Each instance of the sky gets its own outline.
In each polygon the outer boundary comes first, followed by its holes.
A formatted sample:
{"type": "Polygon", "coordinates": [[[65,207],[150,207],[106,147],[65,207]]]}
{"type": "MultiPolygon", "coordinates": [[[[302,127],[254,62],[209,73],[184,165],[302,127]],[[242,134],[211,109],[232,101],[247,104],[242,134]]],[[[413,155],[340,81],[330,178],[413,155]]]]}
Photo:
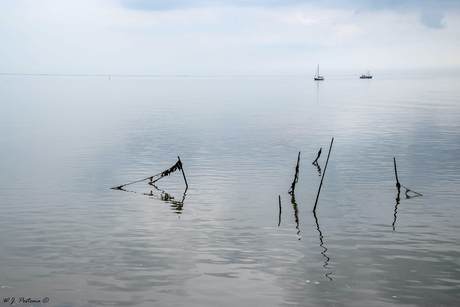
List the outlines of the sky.
{"type": "Polygon", "coordinates": [[[440,71],[460,68],[460,0],[398,0],[329,0],[321,1],[299,0],[99,0],[0,0],[0,74],[49,74],[207,76],[314,76],[318,64],[323,75],[360,74],[369,69],[373,72],[418,69],[436,69],[440,71]]]}

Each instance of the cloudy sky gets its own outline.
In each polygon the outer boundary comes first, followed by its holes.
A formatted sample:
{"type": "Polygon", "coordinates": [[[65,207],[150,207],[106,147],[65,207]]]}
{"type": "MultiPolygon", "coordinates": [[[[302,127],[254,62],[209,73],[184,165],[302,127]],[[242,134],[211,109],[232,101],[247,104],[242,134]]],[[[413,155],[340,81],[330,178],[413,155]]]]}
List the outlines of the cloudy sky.
{"type": "Polygon", "coordinates": [[[456,0],[385,0],[333,0],[327,1],[291,0],[50,0],[1,0],[0,5],[0,73],[91,74],[116,75],[120,74],[165,75],[274,75],[311,76],[319,63],[324,74],[357,74],[369,69],[373,71],[413,69],[460,69],[460,1],[456,0]]]}

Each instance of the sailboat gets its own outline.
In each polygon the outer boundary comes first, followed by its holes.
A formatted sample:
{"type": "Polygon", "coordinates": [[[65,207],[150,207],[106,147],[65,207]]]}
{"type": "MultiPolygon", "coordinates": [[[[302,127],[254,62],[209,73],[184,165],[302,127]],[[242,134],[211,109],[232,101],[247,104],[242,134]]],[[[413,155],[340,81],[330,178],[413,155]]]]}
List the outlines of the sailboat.
{"type": "Polygon", "coordinates": [[[370,79],[373,77],[370,75],[370,71],[368,69],[367,74],[367,75],[364,74],[360,76],[360,79],[370,79]]]}
{"type": "Polygon", "coordinates": [[[315,75],[314,80],[316,81],[320,81],[324,80],[324,77],[319,75],[319,65],[318,65],[316,74],[315,75]]]}

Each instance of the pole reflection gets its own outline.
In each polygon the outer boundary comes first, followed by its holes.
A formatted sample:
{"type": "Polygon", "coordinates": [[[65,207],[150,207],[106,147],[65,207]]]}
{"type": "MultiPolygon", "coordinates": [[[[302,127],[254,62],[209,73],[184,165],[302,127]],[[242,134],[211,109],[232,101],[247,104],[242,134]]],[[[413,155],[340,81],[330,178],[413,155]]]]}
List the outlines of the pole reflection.
{"type": "Polygon", "coordinates": [[[399,184],[395,185],[397,186],[397,189],[398,193],[397,191],[396,203],[394,213],[394,220],[392,225],[393,229],[394,230],[395,230],[395,226],[397,217],[397,209],[400,202],[400,186],[399,184]]]}
{"type": "MultiPolygon", "coordinates": [[[[187,189],[188,191],[188,187],[187,185],[185,189],[181,200],[179,201],[174,199],[174,197],[170,194],[160,189],[154,184],[151,182],[148,184],[152,186],[158,191],[162,193],[158,196],[159,201],[160,200],[171,204],[170,206],[172,210],[174,210],[176,214],[181,214],[183,209],[183,205],[185,200],[187,189]]],[[[152,191],[148,194],[144,193],[144,195],[146,195],[154,197],[153,191],[152,191]]]]}
{"type": "MultiPolygon", "coordinates": [[[[324,249],[323,250],[321,253],[325,259],[325,261],[323,267],[329,269],[328,265],[330,260],[330,258],[326,255],[327,249],[324,245],[322,232],[321,232],[318,219],[315,211],[313,211],[314,216],[317,228],[317,230],[319,234],[320,243],[320,247],[324,249]]],[[[329,275],[333,274],[330,272],[324,275],[330,280],[331,282],[332,280],[332,279],[329,275]]]]}
{"type": "Polygon", "coordinates": [[[316,166],[319,174],[320,177],[321,175],[321,169],[318,163],[317,162],[320,157],[322,152],[322,148],[319,149],[321,150],[319,150],[316,158],[312,163],[312,165],[316,166]]]}
{"type": "MultiPolygon", "coordinates": [[[[297,234],[298,235],[300,234],[299,221],[299,217],[298,206],[295,200],[295,195],[293,194],[291,194],[291,202],[293,206],[294,212],[294,216],[296,224],[297,234]]],[[[298,238],[299,241],[302,238],[298,238]]]]}
{"type": "Polygon", "coordinates": [[[393,230],[395,230],[396,221],[397,217],[397,213],[398,205],[400,204],[401,200],[400,195],[401,191],[401,187],[403,187],[405,190],[405,199],[409,199],[417,197],[423,196],[423,195],[417,192],[413,191],[397,182],[396,187],[397,187],[396,206],[395,204],[394,215],[394,220],[392,224],[393,230]],[[411,195],[408,194],[410,193],[411,195]]]}
{"type": "Polygon", "coordinates": [[[316,161],[312,163],[313,165],[317,167],[317,170],[319,174],[320,177],[321,175],[321,168],[317,162],[316,161]]]}
{"type": "Polygon", "coordinates": [[[406,199],[422,196],[423,195],[419,193],[414,191],[400,184],[398,177],[396,161],[395,157],[393,158],[394,164],[394,169],[396,182],[397,192],[396,203],[394,213],[394,220],[392,225],[393,227],[393,232],[395,229],[395,227],[397,215],[397,208],[400,203],[400,197],[401,187],[402,187],[406,190],[405,193],[406,199]],[[411,195],[408,194],[411,193],[411,195]]]}
{"type": "MultiPolygon", "coordinates": [[[[176,200],[175,199],[170,193],[165,192],[165,191],[160,189],[152,183],[150,182],[148,183],[152,186],[157,190],[161,192],[162,193],[158,195],[153,193],[153,191],[150,191],[150,193],[142,193],[142,194],[171,204],[170,208],[176,212],[174,213],[180,214],[182,213],[184,201],[185,201],[186,193],[188,189],[187,185],[186,187],[181,200],[180,201],[176,200]]],[[[139,193],[138,191],[130,190],[120,187],[115,187],[117,188],[113,188],[113,189],[131,193],[139,193]]]]}

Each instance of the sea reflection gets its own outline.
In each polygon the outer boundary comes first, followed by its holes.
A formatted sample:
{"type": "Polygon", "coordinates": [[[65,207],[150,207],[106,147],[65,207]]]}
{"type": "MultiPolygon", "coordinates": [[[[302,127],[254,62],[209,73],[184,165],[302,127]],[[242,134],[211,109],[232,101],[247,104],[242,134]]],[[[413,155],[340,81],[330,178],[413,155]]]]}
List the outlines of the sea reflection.
{"type": "Polygon", "coordinates": [[[109,86],[95,78],[16,77],[3,83],[2,127],[0,207],[5,218],[0,227],[0,273],[5,298],[17,294],[50,298],[53,306],[105,305],[214,306],[248,305],[285,306],[458,306],[460,263],[458,198],[460,189],[459,134],[458,77],[428,79],[420,81],[390,76],[365,91],[344,81],[312,84],[305,92],[305,80],[298,78],[113,78],[109,86]],[[312,163],[320,143],[335,134],[338,141],[321,198],[320,211],[309,216],[318,185],[326,169],[325,158],[312,163]],[[400,156],[402,181],[425,196],[400,185],[396,192],[388,158],[394,154],[400,156]],[[291,176],[295,157],[290,155],[301,150],[309,162],[300,167],[300,176],[291,176]],[[190,192],[179,171],[175,152],[186,158],[187,178],[194,187],[190,192]],[[282,211],[281,196],[285,196],[292,179],[298,183],[282,211]],[[110,190],[106,183],[120,184],[149,176],[145,181],[110,190]],[[172,175],[155,183],[152,174],[161,171],[157,176],[172,175]],[[172,160],[157,168],[159,162],[172,155],[172,160]],[[282,214],[287,212],[289,223],[281,224],[282,214]],[[401,107],[415,111],[409,118],[401,107]],[[35,183],[25,187],[24,177],[35,183]],[[279,213],[275,202],[279,193],[279,213]]]}

